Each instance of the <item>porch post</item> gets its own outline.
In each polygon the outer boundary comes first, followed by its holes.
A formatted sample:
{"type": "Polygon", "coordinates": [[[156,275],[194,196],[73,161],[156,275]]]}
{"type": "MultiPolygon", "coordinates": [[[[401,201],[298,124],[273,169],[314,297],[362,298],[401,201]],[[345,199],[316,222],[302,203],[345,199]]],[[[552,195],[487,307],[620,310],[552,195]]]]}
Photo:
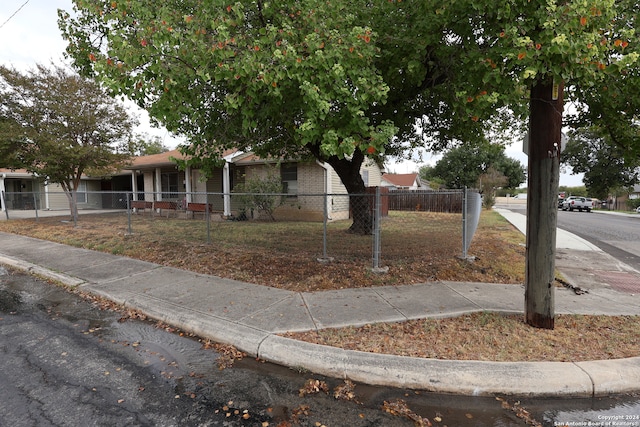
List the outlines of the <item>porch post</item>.
{"type": "Polygon", "coordinates": [[[0,193],[3,197],[0,197],[0,211],[5,211],[6,209],[5,205],[4,194],[6,193],[5,184],[5,180],[6,174],[2,173],[1,175],[0,173],[0,193]]]}
{"type": "Polygon", "coordinates": [[[133,194],[132,195],[132,199],[136,201],[138,200],[138,196],[137,179],[137,175],[136,170],[132,170],[132,190],[133,194]]]}
{"type": "Polygon", "coordinates": [[[49,190],[49,181],[47,178],[44,183],[45,203],[45,208],[46,210],[50,210],[49,190]]]}
{"type": "Polygon", "coordinates": [[[223,170],[223,205],[224,209],[223,216],[229,216],[231,215],[230,184],[230,164],[226,161],[223,170]]]}
{"type": "Polygon", "coordinates": [[[192,202],[192,194],[191,173],[191,167],[187,166],[185,169],[185,182],[186,196],[186,200],[187,204],[192,202]]]}
{"type": "Polygon", "coordinates": [[[154,200],[158,201],[162,200],[161,176],[161,169],[159,168],[155,168],[155,187],[156,199],[154,200]]]}

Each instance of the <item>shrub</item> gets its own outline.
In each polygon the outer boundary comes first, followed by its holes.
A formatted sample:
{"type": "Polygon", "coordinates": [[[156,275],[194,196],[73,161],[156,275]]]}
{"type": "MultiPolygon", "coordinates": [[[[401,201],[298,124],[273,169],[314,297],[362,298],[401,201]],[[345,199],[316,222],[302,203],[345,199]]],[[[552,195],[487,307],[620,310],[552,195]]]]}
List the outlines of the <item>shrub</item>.
{"type": "Polygon", "coordinates": [[[254,177],[246,179],[244,183],[236,185],[234,189],[234,193],[238,193],[246,215],[247,211],[256,212],[259,217],[265,217],[271,220],[275,220],[273,213],[280,204],[283,197],[283,187],[277,167],[268,167],[266,176],[254,177]]]}

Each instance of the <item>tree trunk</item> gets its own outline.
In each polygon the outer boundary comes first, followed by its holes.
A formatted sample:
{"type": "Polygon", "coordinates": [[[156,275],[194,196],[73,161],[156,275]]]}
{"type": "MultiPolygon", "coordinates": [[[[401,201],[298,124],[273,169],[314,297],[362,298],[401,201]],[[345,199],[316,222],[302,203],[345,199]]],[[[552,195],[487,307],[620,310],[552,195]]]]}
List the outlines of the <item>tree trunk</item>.
{"type": "Polygon", "coordinates": [[[528,186],[526,242],[525,297],[525,317],[528,324],[537,328],[553,329],[555,317],[554,308],[554,294],[557,206],[559,175],[559,159],[561,147],[561,136],[563,101],[563,84],[554,86],[551,82],[537,81],[531,89],[528,158],[528,186]]]}
{"type": "Polygon", "coordinates": [[[77,209],[77,195],[76,190],[69,190],[64,192],[67,196],[69,205],[71,219],[74,221],[74,225],[77,221],[78,212],[77,209]]]}
{"type": "Polygon", "coordinates": [[[350,159],[340,158],[333,156],[327,159],[327,163],[331,165],[340,178],[350,197],[350,204],[353,222],[348,231],[355,234],[371,234],[373,230],[372,200],[370,195],[365,195],[366,189],[363,178],[360,173],[360,168],[365,158],[362,152],[356,150],[350,159]]]}

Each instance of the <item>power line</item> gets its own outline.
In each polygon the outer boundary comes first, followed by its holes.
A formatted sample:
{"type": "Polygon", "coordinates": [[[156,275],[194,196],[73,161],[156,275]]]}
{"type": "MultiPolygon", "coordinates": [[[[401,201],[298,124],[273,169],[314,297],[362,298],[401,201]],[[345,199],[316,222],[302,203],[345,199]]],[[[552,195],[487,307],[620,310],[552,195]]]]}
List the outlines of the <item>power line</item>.
{"type": "Polygon", "coordinates": [[[0,30],[6,24],[22,9],[30,0],[26,0],[12,15],[7,18],[7,20],[0,25],[0,30]]]}

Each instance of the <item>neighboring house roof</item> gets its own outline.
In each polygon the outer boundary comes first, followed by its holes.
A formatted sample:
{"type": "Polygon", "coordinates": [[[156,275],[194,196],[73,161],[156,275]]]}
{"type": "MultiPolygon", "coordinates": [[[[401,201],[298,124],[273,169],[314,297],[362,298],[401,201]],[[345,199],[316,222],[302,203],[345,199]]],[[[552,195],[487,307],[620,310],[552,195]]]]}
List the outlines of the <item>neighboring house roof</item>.
{"type": "Polygon", "coordinates": [[[391,186],[399,188],[417,188],[422,186],[418,173],[400,174],[393,174],[387,173],[382,176],[382,180],[391,186]]]}

